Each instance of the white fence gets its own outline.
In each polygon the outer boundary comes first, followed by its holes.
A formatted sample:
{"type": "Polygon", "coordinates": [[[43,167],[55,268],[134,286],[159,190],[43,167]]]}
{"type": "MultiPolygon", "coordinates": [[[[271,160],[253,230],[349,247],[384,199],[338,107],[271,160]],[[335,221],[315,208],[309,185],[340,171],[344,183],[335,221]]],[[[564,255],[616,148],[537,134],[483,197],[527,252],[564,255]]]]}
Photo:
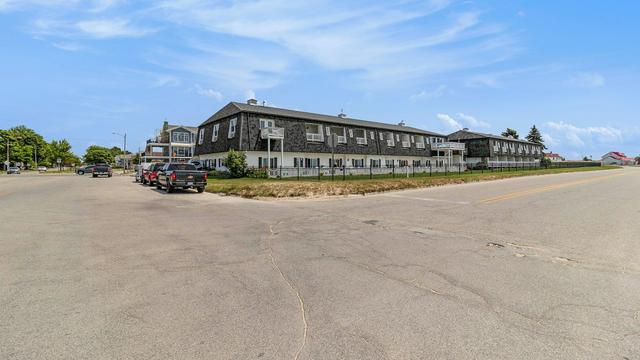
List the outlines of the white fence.
{"type": "MultiPolygon", "coordinates": [[[[397,177],[410,177],[418,175],[422,176],[424,175],[440,173],[459,173],[467,171],[466,164],[454,164],[450,166],[436,167],[423,166],[419,167],[408,166],[400,167],[337,167],[333,168],[333,177],[366,176],[370,177],[384,175],[389,175],[397,177]]],[[[284,178],[299,177],[332,177],[332,168],[328,167],[313,168],[293,167],[284,167],[282,168],[273,168],[268,170],[269,177],[280,177],[284,178]]]]}

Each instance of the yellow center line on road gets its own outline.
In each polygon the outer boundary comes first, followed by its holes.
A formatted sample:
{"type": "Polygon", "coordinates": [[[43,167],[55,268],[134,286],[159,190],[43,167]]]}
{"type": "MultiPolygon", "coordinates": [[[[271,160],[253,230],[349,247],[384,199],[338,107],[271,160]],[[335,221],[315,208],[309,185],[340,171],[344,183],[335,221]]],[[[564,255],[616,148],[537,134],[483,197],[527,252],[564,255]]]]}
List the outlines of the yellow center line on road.
{"type": "Polygon", "coordinates": [[[580,185],[589,183],[608,179],[625,175],[626,174],[613,174],[609,175],[600,177],[574,181],[561,183],[520,191],[515,192],[502,195],[494,197],[488,198],[478,201],[479,204],[492,204],[500,201],[513,199],[529,195],[558,189],[567,187],[580,185]]]}

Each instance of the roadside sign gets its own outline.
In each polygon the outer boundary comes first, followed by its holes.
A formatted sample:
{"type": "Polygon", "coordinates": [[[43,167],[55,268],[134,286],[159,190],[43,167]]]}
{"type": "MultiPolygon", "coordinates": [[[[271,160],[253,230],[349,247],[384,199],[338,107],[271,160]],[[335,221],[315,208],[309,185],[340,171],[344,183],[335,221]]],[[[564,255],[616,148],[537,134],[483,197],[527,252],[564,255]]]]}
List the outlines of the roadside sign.
{"type": "Polygon", "coordinates": [[[56,162],[59,164],[61,163],[61,158],[57,158],[56,162]]]}

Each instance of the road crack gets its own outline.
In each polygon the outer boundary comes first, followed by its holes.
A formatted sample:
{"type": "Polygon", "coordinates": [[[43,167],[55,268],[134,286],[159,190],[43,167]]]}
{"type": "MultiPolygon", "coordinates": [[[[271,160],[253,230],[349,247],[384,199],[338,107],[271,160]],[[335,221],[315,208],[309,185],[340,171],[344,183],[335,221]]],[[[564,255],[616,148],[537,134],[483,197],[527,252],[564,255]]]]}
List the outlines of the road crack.
{"type": "MultiPolygon", "coordinates": [[[[298,359],[306,344],[307,335],[308,329],[308,324],[306,318],[306,314],[304,302],[302,297],[299,291],[282,271],[274,255],[272,244],[272,239],[275,235],[275,232],[273,230],[273,225],[269,224],[269,235],[267,239],[268,247],[269,252],[268,253],[271,260],[273,266],[291,290],[296,296],[299,303],[302,323],[303,323],[303,331],[302,342],[300,346],[296,352],[294,356],[294,360],[298,359]]],[[[275,224],[277,225],[281,223],[275,224]]]]}

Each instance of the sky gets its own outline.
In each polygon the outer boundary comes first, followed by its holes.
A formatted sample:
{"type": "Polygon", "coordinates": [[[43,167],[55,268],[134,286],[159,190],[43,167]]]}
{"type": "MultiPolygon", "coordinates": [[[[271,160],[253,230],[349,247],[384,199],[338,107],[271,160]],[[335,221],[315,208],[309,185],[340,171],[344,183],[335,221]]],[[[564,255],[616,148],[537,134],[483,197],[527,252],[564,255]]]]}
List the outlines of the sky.
{"type": "Polygon", "coordinates": [[[128,133],[128,150],[137,150],[166,120],[173,124],[198,125],[227,103],[255,98],[267,105],[328,114],[346,113],[349,117],[392,123],[403,121],[408,125],[447,134],[465,127],[482,132],[501,133],[506,127],[515,128],[523,138],[534,124],[541,130],[549,149],[573,160],[587,156],[597,158],[609,151],[622,151],[633,157],[640,154],[640,122],[637,115],[640,90],[640,27],[637,23],[640,1],[495,1],[259,0],[167,0],[0,0],[0,129],[25,124],[50,139],[67,138],[80,156],[89,145],[122,146],[121,134],[128,133]]]}

